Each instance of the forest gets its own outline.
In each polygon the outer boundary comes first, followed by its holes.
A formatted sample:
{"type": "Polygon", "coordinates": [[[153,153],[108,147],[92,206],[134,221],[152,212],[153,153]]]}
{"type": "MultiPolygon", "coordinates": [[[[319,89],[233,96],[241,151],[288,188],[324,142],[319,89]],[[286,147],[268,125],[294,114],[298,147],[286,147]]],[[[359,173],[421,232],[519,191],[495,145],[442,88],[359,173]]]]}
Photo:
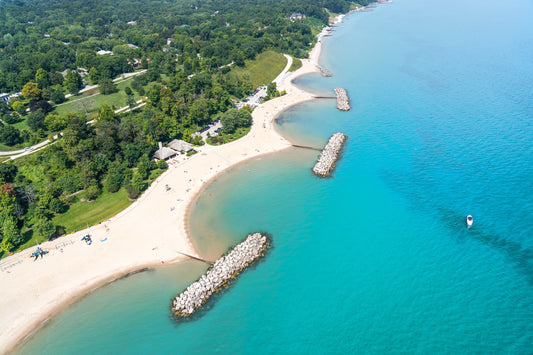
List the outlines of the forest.
{"type": "MultiPolygon", "coordinates": [[[[344,0],[190,0],[165,1],[147,0],[73,0],[9,0],[0,2],[0,93],[22,93],[7,102],[0,101],[0,150],[24,147],[49,138],[55,141],[47,148],[24,158],[0,164],[0,247],[4,255],[33,241],[42,241],[71,231],[69,227],[58,222],[73,204],[125,192],[130,200],[137,198],[152,180],[166,169],[166,162],[150,160],[159,142],[168,142],[175,138],[199,144],[192,134],[223,115],[225,122],[250,122],[249,115],[231,108],[255,89],[247,76],[232,75],[231,66],[241,66],[265,52],[287,53],[297,58],[305,58],[316,39],[315,34],[328,23],[331,14],[348,12],[356,2],[344,0]],[[137,98],[145,103],[143,108],[117,114],[114,105],[97,105],[93,112],[63,109],[61,105],[83,97],[79,92],[87,85],[93,85],[95,95],[112,95],[120,90],[127,99],[120,105],[135,108],[137,98]],[[118,79],[124,73],[139,74],[121,83],[118,79]],[[305,19],[296,20],[289,18],[294,13],[305,14],[305,19]]],[[[368,0],[358,0],[359,4],[366,5],[368,0]]]]}

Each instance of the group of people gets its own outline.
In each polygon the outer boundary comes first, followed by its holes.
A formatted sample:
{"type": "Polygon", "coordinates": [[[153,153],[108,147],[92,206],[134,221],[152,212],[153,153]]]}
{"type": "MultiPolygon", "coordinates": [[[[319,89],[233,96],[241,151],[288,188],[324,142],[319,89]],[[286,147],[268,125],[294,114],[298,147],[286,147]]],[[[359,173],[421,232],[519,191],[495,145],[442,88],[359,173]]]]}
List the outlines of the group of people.
{"type": "Polygon", "coordinates": [[[81,240],[86,242],[87,245],[91,245],[92,244],[92,240],[90,235],[88,234],[84,236],[81,240]]]}
{"type": "Polygon", "coordinates": [[[44,257],[42,256],[46,254],[49,252],[44,250],[40,247],[38,247],[36,251],[32,253],[31,257],[32,256],[34,257],[34,261],[36,261],[37,260],[40,255],[42,259],[44,257]]]}

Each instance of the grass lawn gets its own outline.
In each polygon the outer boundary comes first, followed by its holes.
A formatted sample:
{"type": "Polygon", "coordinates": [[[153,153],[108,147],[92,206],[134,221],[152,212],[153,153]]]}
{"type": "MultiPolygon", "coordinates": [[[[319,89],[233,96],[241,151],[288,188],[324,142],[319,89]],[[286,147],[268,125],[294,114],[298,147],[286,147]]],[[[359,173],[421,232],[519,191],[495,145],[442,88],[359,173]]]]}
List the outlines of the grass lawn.
{"type": "Polygon", "coordinates": [[[260,54],[253,60],[247,60],[244,67],[240,67],[233,65],[230,72],[240,77],[245,74],[248,74],[252,82],[254,88],[270,83],[284,68],[287,63],[287,59],[282,54],[272,51],[267,51],[260,54]]]}
{"type": "MultiPolygon", "coordinates": [[[[103,95],[99,94],[95,95],[93,90],[89,91],[90,95],[86,97],[82,93],[82,96],[75,96],[68,102],[60,105],[56,107],[55,112],[60,115],[63,116],[70,112],[77,113],[84,113],[84,109],[80,101],[84,101],[88,103],[87,108],[88,113],[97,112],[103,104],[107,104],[115,109],[115,110],[120,108],[126,106],[126,95],[124,92],[124,88],[130,85],[132,77],[119,82],[116,86],[119,91],[109,95],[103,95]]],[[[136,101],[140,99],[139,95],[134,91],[134,97],[136,101]]]]}
{"type": "Polygon", "coordinates": [[[289,72],[293,72],[302,67],[302,63],[300,59],[293,57],[293,62],[290,68],[289,67],[289,72]]]}
{"type": "Polygon", "coordinates": [[[14,127],[15,127],[20,130],[26,129],[32,131],[27,124],[27,121],[25,116],[24,119],[22,121],[12,124],[10,124],[14,127]]]}
{"type": "Polygon", "coordinates": [[[64,226],[66,232],[69,233],[75,230],[80,230],[103,221],[115,215],[126,208],[132,203],[128,198],[126,189],[122,189],[113,194],[104,191],[97,199],[92,202],[84,202],[78,201],[72,204],[67,212],[63,214],[55,216],[52,221],[56,225],[64,226]]]}
{"type": "Polygon", "coordinates": [[[8,146],[2,143],[0,143],[0,151],[12,151],[21,149],[22,148],[18,148],[15,146],[8,146]]]}

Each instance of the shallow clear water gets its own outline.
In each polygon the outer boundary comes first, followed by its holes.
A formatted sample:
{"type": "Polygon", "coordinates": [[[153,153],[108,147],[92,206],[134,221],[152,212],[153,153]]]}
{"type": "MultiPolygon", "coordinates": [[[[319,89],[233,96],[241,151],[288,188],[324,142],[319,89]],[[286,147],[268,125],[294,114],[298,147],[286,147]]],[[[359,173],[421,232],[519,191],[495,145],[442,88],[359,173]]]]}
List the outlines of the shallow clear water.
{"type": "Polygon", "coordinates": [[[205,269],[196,263],[131,276],[95,292],[56,318],[19,351],[24,354],[109,353],[273,353],[413,352],[420,353],[531,353],[533,341],[533,114],[533,25],[533,4],[527,0],[479,1],[399,0],[369,12],[350,15],[325,42],[322,62],[334,75],[330,78],[311,76],[300,79],[297,84],[322,94],[338,86],[348,88],[353,110],[344,113],[334,109],[334,101],[322,100],[293,107],[279,118],[279,129],[296,143],[322,147],[332,132],[343,131],[350,137],[331,179],[319,179],[310,173],[318,152],[296,148],[248,161],[220,177],[204,191],[192,216],[191,229],[205,255],[216,255],[254,231],[267,231],[274,237],[274,247],[256,267],[246,272],[195,321],[176,324],[170,317],[169,300],[205,269]],[[465,215],[474,215],[474,227],[466,229],[465,215]]]}

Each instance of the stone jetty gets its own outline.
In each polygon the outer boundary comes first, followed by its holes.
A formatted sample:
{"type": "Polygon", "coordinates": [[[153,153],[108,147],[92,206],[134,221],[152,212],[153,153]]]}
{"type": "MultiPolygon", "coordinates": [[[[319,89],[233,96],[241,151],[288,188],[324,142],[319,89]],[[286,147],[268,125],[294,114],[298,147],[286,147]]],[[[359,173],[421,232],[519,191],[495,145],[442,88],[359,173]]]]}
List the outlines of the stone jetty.
{"type": "Polygon", "coordinates": [[[347,92],[345,89],[341,88],[335,88],[334,91],[336,95],[337,99],[337,109],[344,111],[346,111],[350,110],[349,98],[348,97],[347,92]]]}
{"type": "Polygon", "coordinates": [[[322,176],[326,176],[330,173],[334,166],[340,152],[342,148],[344,142],[347,137],[345,134],[339,132],[332,135],[329,140],[312,170],[317,175],[322,176]]]}
{"type": "Polygon", "coordinates": [[[332,77],[331,71],[330,73],[326,68],[320,67],[319,66],[320,74],[324,77],[332,77]]]}
{"type": "Polygon", "coordinates": [[[269,238],[265,235],[258,233],[250,235],[242,242],[236,246],[228,253],[216,261],[208,270],[208,271],[173,300],[172,310],[175,316],[185,318],[190,316],[197,310],[202,307],[212,294],[218,291],[254,261],[264,255],[270,244],[269,238]]]}

